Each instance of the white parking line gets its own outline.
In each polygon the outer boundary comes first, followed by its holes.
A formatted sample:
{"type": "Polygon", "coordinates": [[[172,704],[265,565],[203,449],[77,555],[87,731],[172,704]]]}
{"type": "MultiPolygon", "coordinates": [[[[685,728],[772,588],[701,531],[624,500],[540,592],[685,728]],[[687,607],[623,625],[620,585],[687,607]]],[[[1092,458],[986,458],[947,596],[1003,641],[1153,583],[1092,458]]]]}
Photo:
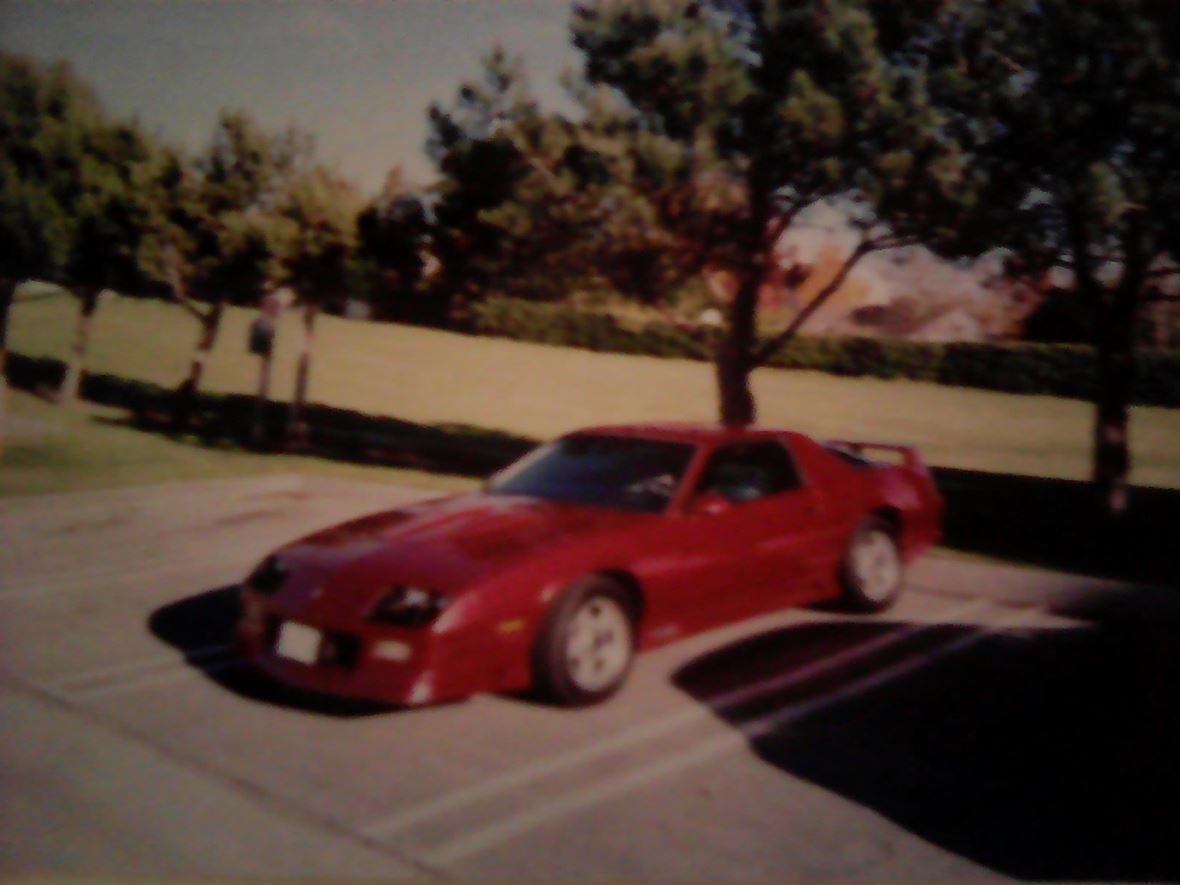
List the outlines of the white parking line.
{"type": "Polygon", "coordinates": [[[226,570],[245,576],[245,571],[271,548],[265,544],[254,541],[233,545],[218,545],[194,554],[179,556],[165,556],[156,564],[131,568],[108,564],[35,578],[21,577],[22,585],[0,587],[0,600],[35,598],[99,588],[105,584],[116,583],[121,585],[128,582],[170,577],[188,573],[201,574],[226,570]]]}
{"type": "Polygon", "coordinates": [[[964,618],[991,607],[986,600],[975,600],[950,610],[933,622],[910,625],[786,673],[705,699],[704,704],[639,725],[607,739],[556,755],[507,772],[372,822],[361,828],[364,834],[372,838],[386,838],[420,823],[528,783],[584,764],[595,759],[650,741],[688,725],[755,699],[805,682],[904,641],[918,634],[964,618]]]}
{"type": "Polygon", "coordinates": [[[180,666],[156,673],[149,673],[137,679],[117,682],[79,691],[76,695],[90,699],[128,693],[156,687],[187,678],[191,675],[192,668],[198,669],[209,675],[245,666],[245,662],[237,659],[227,658],[209,663],[180,666]]]}
{"type": "Polygon", "coordinates": [[[298,474],[268,474],[254,477],[230,477],[201,480],[183,480],[82,491],[50,493],[13,497],[0,501],[0,519],[11,517],[19,523],[33,517],[66,513],[73,515],[86,511],[90,507],[106,509],[121,501],[138,506],[153,506],[174,509],[178,501],[189,503],[199,497],[210,496],[220,500],[229,494],[240,496],[257,496],[304,491],[304,478],[298,474]]]}
{"type": "Polygon", "coordinates": [[[446,866],[491,849],[543,826],[558,821],[589,807],[617,797],[717,757],[746,748],[750,740],[758,739],[828,708],[928,666],[942,658],[962,651],[1007,628],[1014,627],[1028,619],[1030,611],[1041,614],[1041,609],[1025,609],[1000,624],[977,630],[929,651],[917,654],[819,697],[784,706],[771,713],[740,724],[735,731],[703,741],[679,753],[544,803],[533,806],[526,811],[498,819],[493,823],[436,846],[425,853],[423,860],[432,865],[446,866]]]}
{"type": "Polygon", "coordinates": [[[53,690],[68,691],[84,689],[87,684],[112,678],[128,678],[146,671],[156,671],[162,667],[171,668],[182,663],[195,663],[208,658],[224,655],[229,652],[229,646],[223,642],[198,648],[184,652],[182,657],[158,654],[128,661],[124,661],[68,674],[50,680],[45,684],[53,690]]]}

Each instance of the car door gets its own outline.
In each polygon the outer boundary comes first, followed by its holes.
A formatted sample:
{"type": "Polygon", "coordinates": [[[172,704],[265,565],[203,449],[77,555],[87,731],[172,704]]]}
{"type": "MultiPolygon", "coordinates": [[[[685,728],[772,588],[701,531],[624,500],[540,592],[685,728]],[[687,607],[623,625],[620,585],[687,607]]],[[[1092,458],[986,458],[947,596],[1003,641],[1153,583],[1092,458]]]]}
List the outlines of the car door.
{"type": "Polygon", "coordinates": [[[804,480],[785,444],[771,438],[725,445],[711,455],[678,528],[678,543],[691,553],[695,574],[684,576],[695,584],[687,593],[704,619],[721,622],[785,606],[814,594],[816,578],[810,549],[818,538],[823,519],[822,500],[804,480]]]}

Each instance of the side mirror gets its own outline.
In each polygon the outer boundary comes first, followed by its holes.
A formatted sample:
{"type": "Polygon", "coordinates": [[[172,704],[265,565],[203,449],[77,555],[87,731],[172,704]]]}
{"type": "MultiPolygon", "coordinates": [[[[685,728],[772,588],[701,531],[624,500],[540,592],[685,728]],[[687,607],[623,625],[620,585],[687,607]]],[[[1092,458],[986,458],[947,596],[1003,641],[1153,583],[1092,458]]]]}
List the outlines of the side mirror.
{"type": "Polygon", "coordinates": [[[699,516],[719,516],[729,511],[732,506],[732,502],[721,494],[707,491],[695,496],[688,507],[688,515],[699,516]]]}

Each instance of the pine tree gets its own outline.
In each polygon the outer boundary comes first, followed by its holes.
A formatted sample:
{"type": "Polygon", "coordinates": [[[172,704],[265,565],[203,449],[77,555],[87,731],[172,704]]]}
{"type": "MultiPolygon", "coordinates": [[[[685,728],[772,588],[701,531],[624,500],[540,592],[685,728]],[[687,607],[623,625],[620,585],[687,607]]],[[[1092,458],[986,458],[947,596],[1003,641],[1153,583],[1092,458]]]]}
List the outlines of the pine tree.
{"type": "Polygon", "coordinates": [[[1098,357],[1093,473],[1105,513],[1116,518],[1127,508],[1129,409],[1133,381],[1135,321],[1143,306],[1158,296],[1155,285],[1180,267],[1180,99],[1180,63],[1174,16],[1165,4],[1124,0],[1008,0],[990,4],[954,3],[936,12],[914,52],[914,61],[927,69],[932,95],[967,149],[969,163],[991,183],[986,196],[984,237],[1008,250],[1010,274],[1036,279],[1051,267],[1067,267],[1073,279],[1073,297],[1094,331],[1098,357]]]}
{"type": "Polygon", "coordinates": [[[573,14],[574,43],[584,54],[584,79],[603,93],[595,126],[622,142],[634,170],[633,186],[650,200],[660,228],[684,246],[696,266],[730,274],[736,283],[716,360],[722,421],[742,425],[756,418],[748,376],[788,341],[869,252],[912,243],[920,232],[928,244],[958,251],[969,246],[964,234],[979,185],[930,104],[921,72],[895,63],[880,41],[876,23],[865,3],[836,0],[717,0],[711,3],[643,0],[577,4],[573,14]],[[805,211],[824,202],[842,204],[862,237],[836,275],[783,333],[770,342],[759,342],[755,332],[759,288],[781,269],[775,247],[805,211]]]}

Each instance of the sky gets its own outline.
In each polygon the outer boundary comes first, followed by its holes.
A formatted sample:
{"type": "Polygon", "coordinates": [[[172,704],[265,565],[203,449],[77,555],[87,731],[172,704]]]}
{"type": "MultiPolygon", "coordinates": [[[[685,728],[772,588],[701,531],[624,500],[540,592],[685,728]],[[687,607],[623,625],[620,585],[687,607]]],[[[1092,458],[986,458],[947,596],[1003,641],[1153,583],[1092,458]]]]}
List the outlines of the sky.
{"type": "Polygon", "coordinates": [[[412,183],[426,184],[434,175],[423,148],[427,134],[427,110],[432,101],[450,103],[461,81],[478,76],[480,58],[496,44],[523,55],[534,91],[543,107],[556,110],[569,107],[558,82],[562,70],[578,65],[578,55],[568,42],[569,3],[562,0],[0,0],[0,50],[48,61],[67,60],[116,118],[137,117],[147,130],[195,151],[209,142],[219,109],[242,108],[272,130],[294,124],[315,136],[318,156],[370,194],[376,193],[391,168],[400,165],[412,183]]]}

